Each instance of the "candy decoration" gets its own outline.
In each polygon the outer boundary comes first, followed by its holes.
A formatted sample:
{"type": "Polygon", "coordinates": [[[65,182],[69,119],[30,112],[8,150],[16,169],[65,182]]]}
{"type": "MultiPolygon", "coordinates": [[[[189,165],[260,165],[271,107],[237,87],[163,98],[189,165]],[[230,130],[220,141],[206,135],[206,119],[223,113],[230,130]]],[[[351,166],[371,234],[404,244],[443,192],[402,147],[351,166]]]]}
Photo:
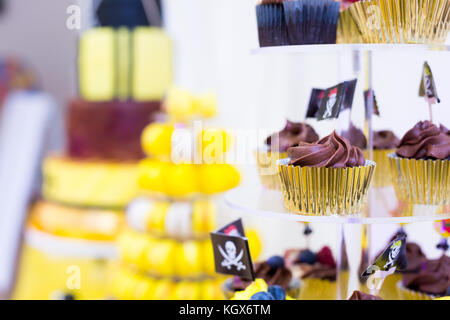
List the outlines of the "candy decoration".
{"type": "Polygon", "coordinates": [[[275,300],[285,300],[286,298],[286,293],[282,287],[278,285],[272,285],[268,287],[268,292],[273,296],[275,300]]]}
{"type": "Polygon", "coordinates": [[[304,250],[300,252],[298,260],[302,263],[306,263],[311,265],[317,262],[317,255],[312,252],[313,251],[308,250],[304,250]]]}
{"type": "Polygon", "coordinates": [[[450,234],[450,219],[448,219],[444,220],[436,221],[434,224],[435,229],[439,234],[445,238],[448,238],[450,234]]]}
{"type": "Polygon", "coordinates": [[[283,257],[279,256],[271,256],[267,261],[267,262],[272,269],[275,270],[281,268],[283,268],[285,263],[283,257]]]}
{"type": "Polygon", "coordinates": [[[252,300],[275,300],[273,296],[273,295],[268,292],[257,292],[249,299],[252,300]]]}
{"type": "Polygon", "coordinates": [[[333,257],[331,250],[328,246],[324,246],[319,252],[317,255],[317,258],[320,263],[334,267],[336,266],[336,263],[333,257]]]}

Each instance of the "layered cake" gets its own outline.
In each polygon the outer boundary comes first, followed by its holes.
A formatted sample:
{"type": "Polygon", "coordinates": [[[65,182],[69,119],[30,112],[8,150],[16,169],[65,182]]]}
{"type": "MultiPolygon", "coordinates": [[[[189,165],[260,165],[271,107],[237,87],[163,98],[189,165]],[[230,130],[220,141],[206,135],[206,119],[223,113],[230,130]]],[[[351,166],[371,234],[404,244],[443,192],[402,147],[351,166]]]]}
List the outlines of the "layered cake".
{"type": "MultiPolygon", "coordinates": [[[[220,284],[224,281],[224,277],[216,274],[210,232],[216,229],[217,213],[215,199],[216,195],[236,186],[240,179],[239,173],[234,166],[220,161],[229,148],[227,135],[224,130],[213,128],[204,129],[197,132],[192,130],[192,120],[205,114],[212,115],[215,107],[211,105],[211,99],[200,99],[180,89],[169,92],[164,104],[170,121],[149,124],[144,130],[141,139],[142,146],[146,156],[139,164],[136,180],[141,195],[129,203],[126,211],[127,228],[121,232],[118,243],[120,255],[116,268],[116,275],[111,279],[110,294],[117,299],[224,299],[220,284]]],[[[258,251],[259,241],[250,231],[247,235],[253,253],[258,251]]]]}
{"type": "Polygon", "coordinates": [[[161,29],[149,27],[138,27],[134,29],[101,27],[89,30],[80,36],[78,58],[78,75],[80,95],[69,102],[66,115],[67,139],[67,149],[64,153],[49,155],[43,162],[43,199],[32,206],[26,232],[26,239],[15,297],[19,299],[49,299],[58,296],[70,296],[76,299],[101,299],[107,296],[107,271],[108,261],[116,256],[115,240],[125,221],[123,210],[128,203],[138,195],[138,163],[145,156],[140,141],[142,132],[147,125],[155,121],[161,111],[162,100],[171,84],[172,74],[171,40],[161,29]],[[80,277],[81,282],[71,286],[66,286],[67,270],[72,265],[81,266],[74,272],[74,277],[80,277]],[[47,269],[52,272],[42,272],[47,269]]]}

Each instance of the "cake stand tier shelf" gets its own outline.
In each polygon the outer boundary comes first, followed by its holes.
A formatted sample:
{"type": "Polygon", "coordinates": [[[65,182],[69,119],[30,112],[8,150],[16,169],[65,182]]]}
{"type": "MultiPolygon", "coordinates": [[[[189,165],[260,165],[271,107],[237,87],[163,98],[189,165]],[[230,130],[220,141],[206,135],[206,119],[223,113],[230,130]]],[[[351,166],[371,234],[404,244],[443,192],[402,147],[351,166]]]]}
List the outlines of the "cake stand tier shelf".
{"type": "Polygon", "coordinates": [[[444,213],[438,213],[440,208],[429,206],[416,206],[413,211],[413,214],[409,213],[403,216],[391,216],[387,211],[383,211],[375,216],[369,216],[363,213],[356,215],[348,215],[314,216],[297,214],[288,211],[284,206],[281,191],[269,190],[255,183],[243,185],[228,192],[225,196],[225,201],[229,207],[242,213],[259,215],[264,217],[302,222],[346,224],[388,224],[407,223],[429,221],[441,220],[450,218],[450,212],[444,213]]]}
{"type": "Polygon", "coordinates": [[[438,44],[434,45],[430,44],[383,44],[327,44],[305,45],[301,45],[279,46],[256,48],[252,50],[252,54],[281,54],[304,53],[327,53],[351,51],[368,51],[372,52],[383,51],[390,51],[402,53],[427,51],[444,52],[450,52],[450,45],[442,45],[438,44]]]}

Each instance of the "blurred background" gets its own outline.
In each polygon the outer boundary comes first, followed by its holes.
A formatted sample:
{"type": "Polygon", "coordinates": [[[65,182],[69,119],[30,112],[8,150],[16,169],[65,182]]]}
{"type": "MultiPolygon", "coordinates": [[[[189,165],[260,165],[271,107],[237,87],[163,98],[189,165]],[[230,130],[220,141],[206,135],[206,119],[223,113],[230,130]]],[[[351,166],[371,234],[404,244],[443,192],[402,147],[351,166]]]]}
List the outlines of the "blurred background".
{"type": "MultiPolygon", "coordinates": [[[[70,100],[79,95],[77,75],[78,41],[82,33],[99,24],[95,13],[101,1],[91,0],[42,0],[38,1],[16,0],[2,0],[0,8],[0,63],[7,62],[20,66],[18,73],[30,74],[30,80],[7,89],[0,113],[0,281],[0,296],[7,297],[16,283],[28,207],[39,194],[42,181],[41,162],[45,154],[66,149],[65,118],[70,100]],[[23,87],[43,93],[39,99],[8,101],[15,106],[14,112],[5,109],[5,100],[23,87]],[[67,28],[67,22],[74,4],[80,11],[80,29],[67,28]],[[43,128],[35,123],[41,120],[47,124],[43,128]]],[[[303,121],[311,89],[330,87],[340,80],[354,77],[348,57],[335,53],[327,53],[296,55],[253,55],[251,50],[258,47],[254,0],[164,0],[160,1],[142,0],[150,25],[163,26],[173,43],[173,83],[194,92],[213,91],[217,96],[218,115],[209,123],[216,126],[238,129],[251,129],[264,128],[270,132],[283,128],[286,118],[295,121],[303,121]]],[[[417,93],[424,60],[428,61],[433,71],[441,103],[434,107],[434,117],[449,127],[450,76],[447,55],[425,51],[406,55],[399,52],[375,52],[373,56],[373,84],[382,115],[374,120],[374,129],[391,129],[400,137],[418,121],[428,118],[428,108],[417,93]]],[[[288,248],[305,246],[303,225],[258,217],[244,216],[245,225],[259,230],[263,247],[262,259],[281,252],[288,248]]],[[[431,222],[404,226],[411,239],[420,243],[427,256],[437,256],[441,253],[435,247],[441,236],[433,231],[431,222]]],[[[312,248],[317,249],[326,244],[334,248],[337,237],[335,225],[314,224],[311,238],[312,248]]],[[[364,87],[364,66],[362,64],[352,114],[355,125],[362,127],[364,121],[362,91],[364,87]]],[[[399,226],[386,224],[374,226],[372,233],[372,241],[376,251],[384,245],[399,226]]],[[[256,176],[254,164],[239,164],[243,182],[256,176]]],[[[226,207],[221,199],[220,208],[227,222],[239,215],[226,207]]],[[[330,124],[314,124],[321,137],[329,132],[330,124]]]]}

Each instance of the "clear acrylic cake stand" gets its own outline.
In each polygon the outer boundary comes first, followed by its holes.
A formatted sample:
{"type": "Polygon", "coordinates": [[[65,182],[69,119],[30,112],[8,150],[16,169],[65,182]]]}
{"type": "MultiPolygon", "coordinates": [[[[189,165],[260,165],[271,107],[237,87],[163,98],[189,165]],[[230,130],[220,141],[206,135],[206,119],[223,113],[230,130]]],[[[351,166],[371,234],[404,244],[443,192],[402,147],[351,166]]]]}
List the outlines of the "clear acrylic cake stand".
{"type": "MultiPolygon", "coordinates": [[[[397,224],[450,219],[450,210],[443,210],[444,207],[407,204],[403,207],[398,203],[397,208],[389,210],[385,202],[389,195],[393,196],[394,191],[392,187],[382,188],[370,188],[366,208],[359,214],[355,215],[307,216],[288,212],[284,207],[281,191],[265,190],[257,179],[251,179],[244,184],[230,191],[225,196],[225,200],[229,207],[243,214],[253,214],[265,217],[290,221],[337,224],[338,232],[338,238],[336,242],[337,264],[337,299],[346,299],[351,292],[358,289],[359,279],[358,271],[351,274],[346,285],[340,277],[341,272],[344,268],[342,253],[342,245],[351,241],[365,242],[360,256],[353,254],[347,256],[349,268],[359,270],[359,263],[368,263],[367,259],[370,251],[370,224],[397,224]],[[363,234],[351,239],[344,239],[344,224],[361,224],[363,234]],[[346,286],[348,291],[346,296],[340,296],[346,286]],[[355,285],[351,288],[352,278],[355,285]],[[381,206],[383,210],[376,210],[381,206]]],[[[253,54],[301,54],[331,52],[339,53],[339,73],[341,78],[341,69],[350,65],[355,75],[358,76],[361,57],[360,53],[365,54],[366,81],[365,90],[372,90],[372,51],[389,51],[402,53],[426,51],[450,52],[450,46],[444,45],[412,44],[334,44],[330,45],[304,45],[257,48],[252,51],[253,54]],[[349,54],[351,54],[350,64],[348,62],[349,54]]],[[[372,140],[372,122],[371,116],[374,107],[369,102],[366,130],[368,137],[369,158],[372,158],[373,145],[372,140]]]]}

